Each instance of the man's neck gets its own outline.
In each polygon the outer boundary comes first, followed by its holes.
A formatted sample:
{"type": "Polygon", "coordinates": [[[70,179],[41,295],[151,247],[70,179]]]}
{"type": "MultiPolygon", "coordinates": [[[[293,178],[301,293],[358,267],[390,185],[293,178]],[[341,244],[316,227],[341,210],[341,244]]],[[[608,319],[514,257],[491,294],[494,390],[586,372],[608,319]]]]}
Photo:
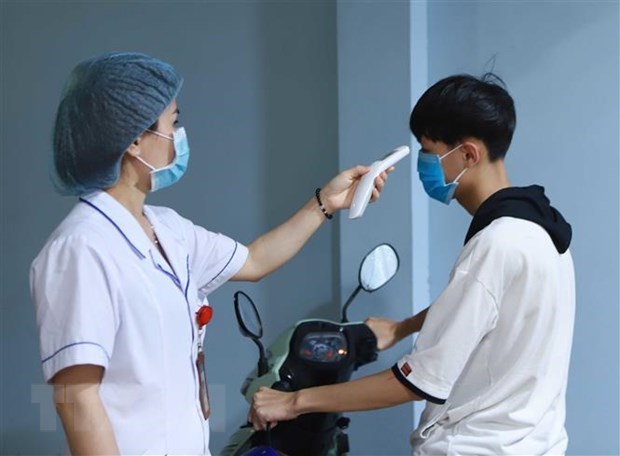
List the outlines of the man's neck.
{"type": "Polygon", "coordinates": [[[504,164],[503,160],[500,160],[486,165],[484,169],[478,169],[476,175],[469,176],[469,184],[457,190],[456,200],[473,216],[482,203],[495,193],[500,190],[511,186],[504,164]]]}

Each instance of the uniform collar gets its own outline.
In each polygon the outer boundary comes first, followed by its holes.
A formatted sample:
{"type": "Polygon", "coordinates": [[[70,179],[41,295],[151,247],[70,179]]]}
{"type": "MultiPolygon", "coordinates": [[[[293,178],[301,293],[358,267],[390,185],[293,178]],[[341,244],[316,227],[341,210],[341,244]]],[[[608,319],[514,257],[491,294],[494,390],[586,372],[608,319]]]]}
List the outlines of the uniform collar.
{"type": "Polygon", "coordinates": [[[158,218],[155,211],[151,207],[144,205],[144,213],[151,224],[154,230],[159,242],[166,254],[168,262],[164,260],[158,250],[149,242],[153,256],[157,263],[164,268],[171,266],[177,277],[182,280],[187,273],[187,263],[188,259],[185,251],[179,251],[175,246],[183,242],[181,234],[171,229],[168,225],[158,218]]]}
{"type": "Polygon", "coordinates": [[[125,239],[132,250],[142,259],[150,259],[156,267],[171,278],[182,291],[189,280],[189,258],[175,246],[181,242],[180,234],[175,232],[159,219],[153,210],[148,206],[144,205],[144,214],[152,225],[161,246],[166,253],[167,262],[162,256],[158,249],[151,241],[133,215],[119,202],[105,191],[98,191],[79,199],[84,203],[90,206],[104,217],[114,226],[125,239]]]}
{"type": "Polygon", "coordinates": [[[100,213],[116,228],[125,239],[135,253],[142,258],[147,258],[150,256],[149,252],[153,246],[143,229],[133,215],[119,202],[105,191],[98,191],[79,198],[83,203],[87,204],[100,213]]]}
{"type": "Polygon", "coordinates": [[[156,210],[152,207],[148,205],[144,205],[144,214],[149,221],[153,227],[155,231],[158,238],[162,238],[164,243],[167,241],[165,240],[176,242],[183,242],[184,238],[181,233],[174,230],[163,220],[158,217],[156,210]]]}

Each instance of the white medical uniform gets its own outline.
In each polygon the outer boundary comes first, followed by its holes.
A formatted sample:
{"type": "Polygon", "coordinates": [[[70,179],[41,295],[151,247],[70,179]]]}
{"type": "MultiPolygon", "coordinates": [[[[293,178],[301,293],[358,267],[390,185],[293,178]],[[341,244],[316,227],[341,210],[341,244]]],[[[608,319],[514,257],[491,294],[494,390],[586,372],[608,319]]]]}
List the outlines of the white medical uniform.
{"type": "Polygon", "coordinates": [[[568,446],[565,428],[565,398],[575,310],[574,268],[570,252],[559,254],[546,231],[534,222],[510,217],[501,217],[479,232],[465,245],[452,272],[448,286],[431,306],[411,354],[404,357],[393,368],[396,376],[428,401],[419,424],[411,439],[415,455],[522,455],[563,454],[568,446]]]}
{"type": "Polygon", "coordinates": [[[100,395],[112,425],[121,454],[209,454],[209,426],[202,414],[198,395],[199,381],[196,364],[198,342],[203,340],[194,315],[207,295],[228,280],[243,266],[248,254],[246,247],[223,235],[210,232],[193,224],[168,208],[145,206],[144,212],[151,223],[170,263],[166,262],[132,215],[106,192],[96,192],[81,200],[55,231],[33,263],[31,270],[31,291],[36,310],[44,377],[48,381],[63,368],[84,363],[105,367],[100,395]]]}

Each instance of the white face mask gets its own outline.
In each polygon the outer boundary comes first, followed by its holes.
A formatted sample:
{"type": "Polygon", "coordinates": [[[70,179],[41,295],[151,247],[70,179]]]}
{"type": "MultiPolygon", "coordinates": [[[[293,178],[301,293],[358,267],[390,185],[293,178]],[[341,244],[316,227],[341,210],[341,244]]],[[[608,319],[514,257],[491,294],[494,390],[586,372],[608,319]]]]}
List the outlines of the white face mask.
{"type": "Polygon", "coordinates": [[[136,156],[137,159],[151,170],[150,174],[151,178],[151,192],[167,187],[177,182],[184,174],[188,166],[190,151],[186,134],[185,129],[182,127],[175,130],[172,137],[153,130],[146,130],[151,133],[174,142],[175,157],[169,165],[161,168],[155,168],[140,157],[136,156]]]}

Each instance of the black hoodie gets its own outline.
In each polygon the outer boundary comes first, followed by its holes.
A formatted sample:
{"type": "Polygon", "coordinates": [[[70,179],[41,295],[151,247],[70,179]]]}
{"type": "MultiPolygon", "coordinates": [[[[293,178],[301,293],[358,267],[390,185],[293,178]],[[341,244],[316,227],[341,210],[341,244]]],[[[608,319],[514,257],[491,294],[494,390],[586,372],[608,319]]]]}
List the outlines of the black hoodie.
{"type": "Polygon", "coordinates": [[[526,187],[511,187],[499,190],[482,203],[474,215],[465,239],[465,244],[477,233],[483,229],[496,219],[504,216],[508,216],[534,222],[547,231],[557,250],[561,254],[565,253],[570,245],[572,234],[571,226],[555,208],[550,205],[549,199],[545,196],[543,187],[536,185],[526,187]]]}

